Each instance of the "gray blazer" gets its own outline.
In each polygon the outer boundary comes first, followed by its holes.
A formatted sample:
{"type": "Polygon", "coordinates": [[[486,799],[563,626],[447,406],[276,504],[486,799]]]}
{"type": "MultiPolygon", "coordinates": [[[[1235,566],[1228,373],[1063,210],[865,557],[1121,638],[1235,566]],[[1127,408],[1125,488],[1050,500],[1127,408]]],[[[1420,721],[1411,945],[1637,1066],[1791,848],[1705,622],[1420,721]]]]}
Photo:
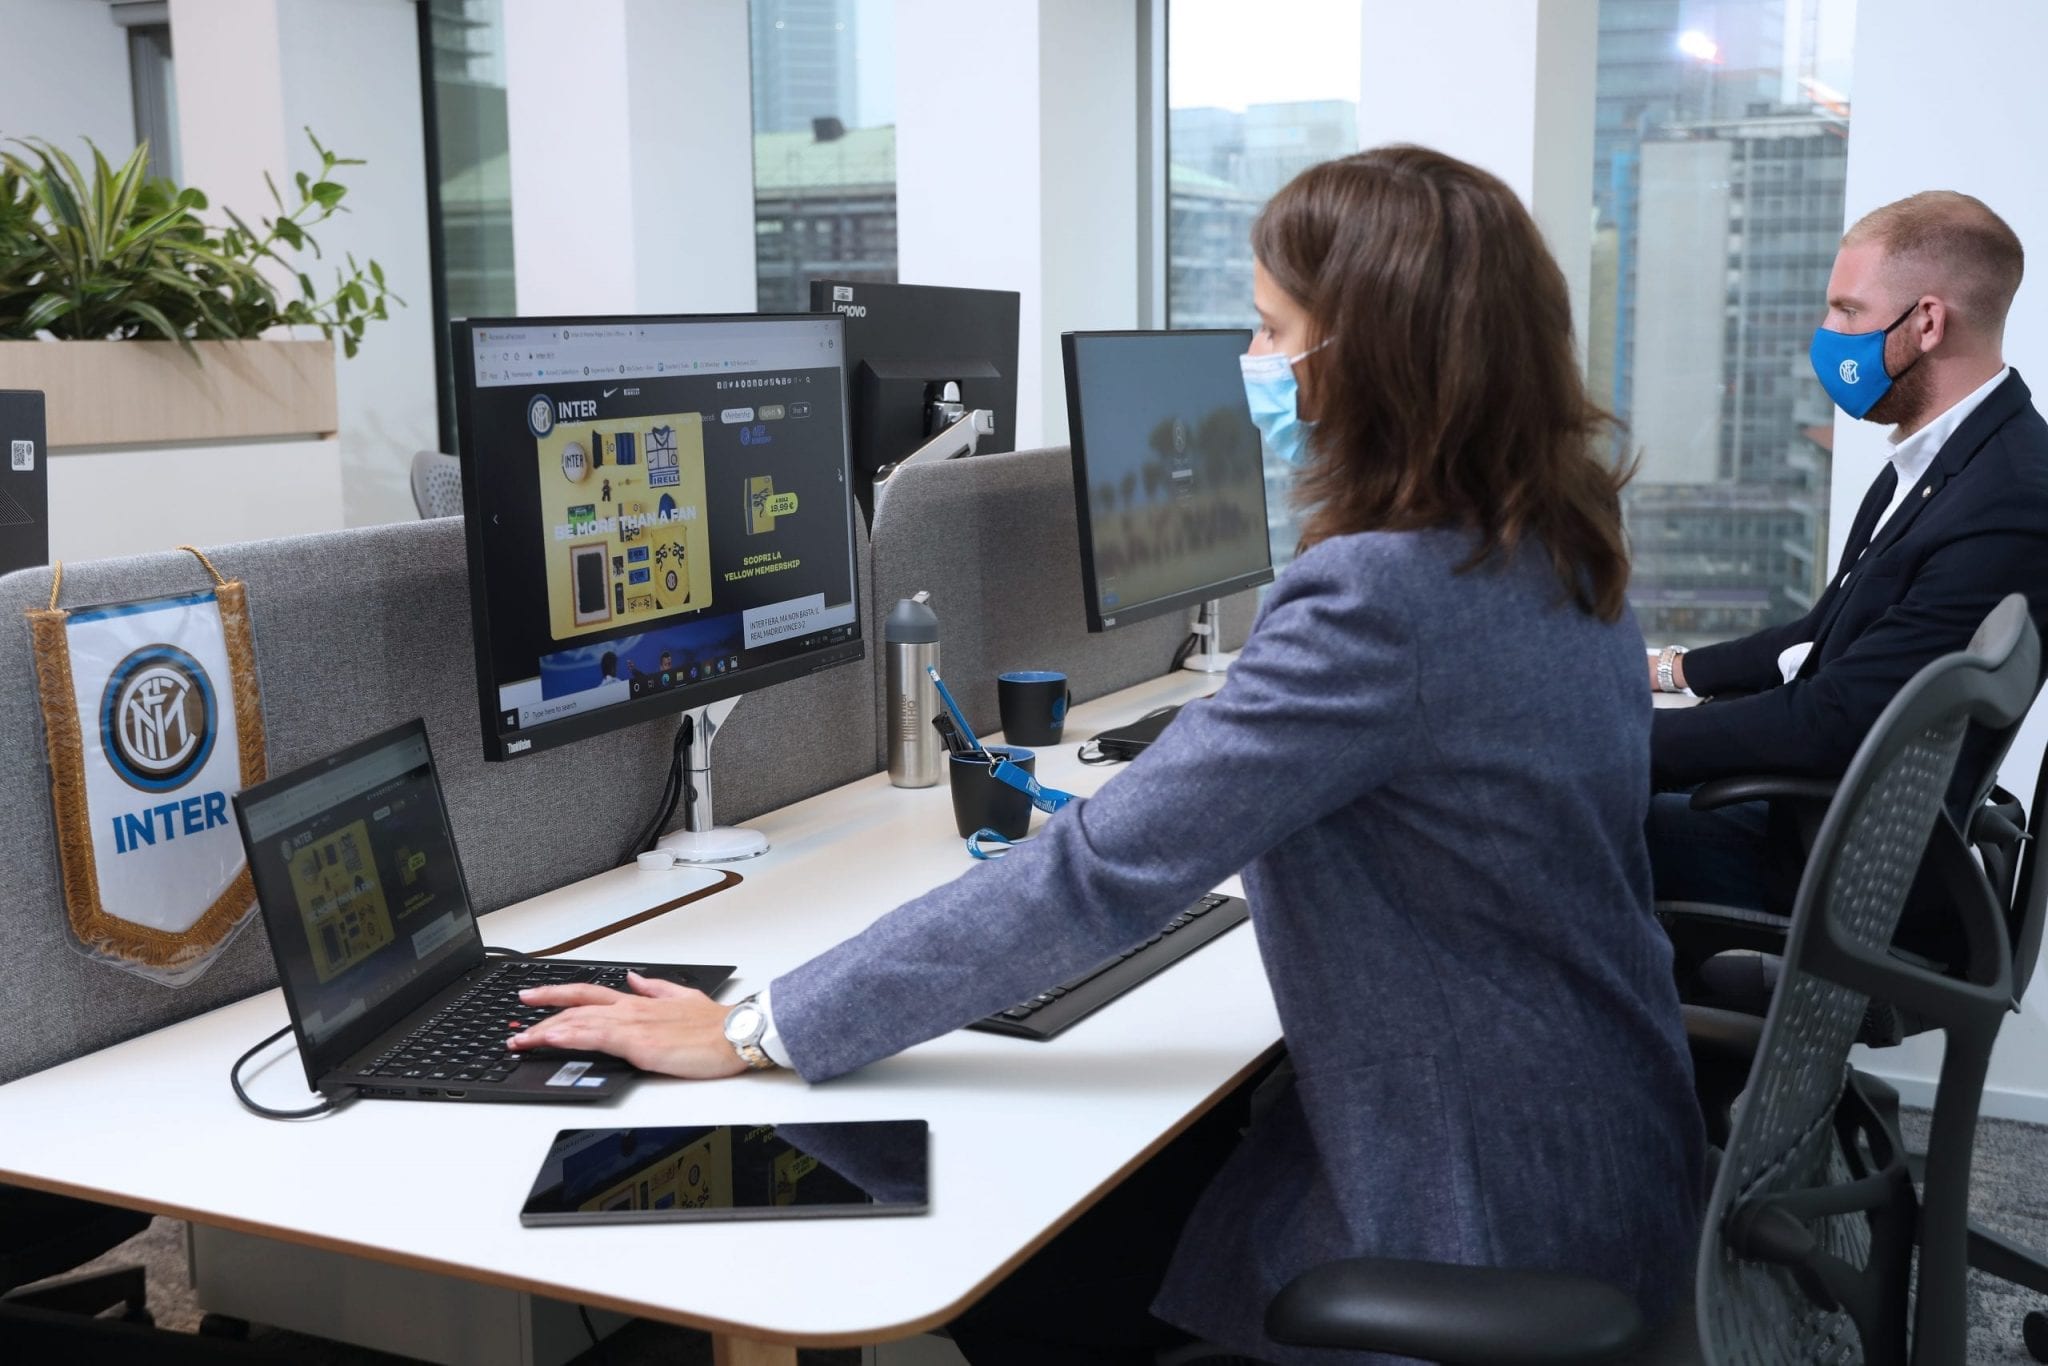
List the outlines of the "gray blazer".
{"type": "Polygon", "coordinates": [[[1265,1109],[1189,1221],[1154,1312],[1213,1342],[1282,1363],[1371,1359],[1273,1345],[1261,1331],[1266,1303],[1296,1273],[1333,1257],[1380,1255],[1587,1272],[1630,1290],[1653,1316],[1677,1303],[1695,1251],[1704,1143],[1665,936],[1654,921],[1644,836],[1651,704],[1634,620],[1606,625],[1569,605],[1542,550],[1459,574],[1472,542],[1455,532],[1357,534],[1320,543],[1280,574],[1222,691],[1193,707],[1094,798],[1069,806],[1006,860],[976,867],[772,983],[777,1027],[798,1071],[816,1082],[997,1011],[1142,939],[1193,898],[1240,869],[1298,1082],[1281,1103],[1265,1109]]]}

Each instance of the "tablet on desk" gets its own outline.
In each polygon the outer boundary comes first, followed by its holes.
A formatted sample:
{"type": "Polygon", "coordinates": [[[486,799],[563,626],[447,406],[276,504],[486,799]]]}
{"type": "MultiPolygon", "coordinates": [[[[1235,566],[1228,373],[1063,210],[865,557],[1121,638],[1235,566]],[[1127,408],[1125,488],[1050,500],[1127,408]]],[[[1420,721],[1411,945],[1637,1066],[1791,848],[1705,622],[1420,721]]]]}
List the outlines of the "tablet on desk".
{"type": "Polygon", "coordinates": [[[925,1120],[768,1125],[733,1125],[561,1130],[556,1136],[519,1217],[525,1226],[913,1214],[928,1211],[928,1132],[925,1120]]]}

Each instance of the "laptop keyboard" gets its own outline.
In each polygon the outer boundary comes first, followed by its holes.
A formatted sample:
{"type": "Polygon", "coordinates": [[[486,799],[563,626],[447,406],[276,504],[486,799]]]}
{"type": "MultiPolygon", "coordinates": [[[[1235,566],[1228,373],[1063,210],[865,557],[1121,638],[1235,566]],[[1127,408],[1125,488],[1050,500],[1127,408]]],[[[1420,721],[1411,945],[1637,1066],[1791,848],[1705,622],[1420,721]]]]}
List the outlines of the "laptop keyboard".
{"type": "Polygon", "coordinates": [[[557,1012],[558,1008],[532,1006],[519,1001],[519,992],[532,987],[588,982],[628,992],[625,966],[562,962],[509,962],[496,968],[362,1070],[360,1074],[421,1082],[499,1082],[507,1079],[522,1059],[505,1048],[508,1037],[557,1012]]]}

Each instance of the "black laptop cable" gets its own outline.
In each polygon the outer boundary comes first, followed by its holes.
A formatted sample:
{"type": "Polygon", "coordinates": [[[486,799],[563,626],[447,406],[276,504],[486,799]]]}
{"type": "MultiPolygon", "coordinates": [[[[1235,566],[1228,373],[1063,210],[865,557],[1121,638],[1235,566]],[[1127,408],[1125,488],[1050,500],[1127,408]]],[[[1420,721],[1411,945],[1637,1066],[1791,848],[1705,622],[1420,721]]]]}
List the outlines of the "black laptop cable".
{"type": "Polygon", "coordinates": [[[608,1363],[610,1359],[608,1349],[600,1336],[586,1306],[578,1304],[577,1309],[583,1325],[591,1340],[593,1353],[599,1363],[608,1363]]]}
{"type": "Polygon", "coordinates": [[[292,1027],[288,1025],[268,1036],[245,1052],[231,1067],[230,1080],[235,1096],[244,1108],[261,1117],[279,1120],[294,1120],[312,1118],[335,1111],[356,1097],[356,1091],[351,1086],[344,1094],[324,1097],[320,1104],[300,1109],[286,1110],[265,1106],[254,1101],[244,1089],[240,1074],[243,1068],[259,1052],[292,1031],[292,1027]]]}
{"type": "Polygon", "coordinates": [[[655,816],[624,853],[621,862],[630,864],[639,853],[653,850],[672,819],[678,806],[689,792],[685,771],[685,755],[692,738],[692,718],[686,711],[679,722],[673,745],[672,760],[655,816]]]}

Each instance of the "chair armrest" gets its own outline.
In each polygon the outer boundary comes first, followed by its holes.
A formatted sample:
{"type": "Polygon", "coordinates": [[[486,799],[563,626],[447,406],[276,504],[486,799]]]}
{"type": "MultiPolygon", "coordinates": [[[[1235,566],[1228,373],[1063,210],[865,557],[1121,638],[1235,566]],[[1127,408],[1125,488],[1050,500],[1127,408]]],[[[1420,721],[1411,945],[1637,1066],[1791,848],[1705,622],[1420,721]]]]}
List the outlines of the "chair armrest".
{"type": "Polygon", "coordinates": [[[1761,774],[1717,779],[1701,784],[1693,791],[1690,804],[1696,810],[1709,810],[1741,802],[1775,799],[1789,799],[1811,801],[1824,805],[1833,800],[1838,786],[1838,781],[1781,775],[1761,774]]]}
{"type": "Polygon", "coordinates": [[[1360,1258],[1327,1263],[1302,1273],[1280,1291],[1268,1307],[1265,1330],[1273,1340],[1287,1345],[1381,1352],[1442,1362],[1444,1366],[1585,1366],[1612,1361],[1639,1346],[1648,1333],[1640,1311],[1629,1296],[1607,1283],[1579,1275],[1394,1259],[1360,1258]]]}
{"type": "Polygon", "coordinates": [[[1745,1064],[1752,1060],[1760,1043],[1764,1022],[1763,1017],[1739,1012],[1688,1004],[1680,1006],[1688,1042],[1694,1053],[1745,1064]]]}

